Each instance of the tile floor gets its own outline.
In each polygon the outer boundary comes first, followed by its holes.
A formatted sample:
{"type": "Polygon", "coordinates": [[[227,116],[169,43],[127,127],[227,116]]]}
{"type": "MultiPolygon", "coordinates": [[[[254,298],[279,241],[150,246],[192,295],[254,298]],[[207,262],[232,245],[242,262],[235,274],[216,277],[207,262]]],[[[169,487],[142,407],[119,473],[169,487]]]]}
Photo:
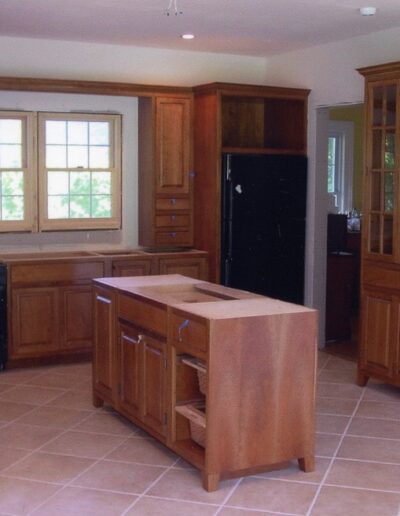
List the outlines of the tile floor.
{"type": "Polygon", "coordinates": [[[201,488],[199,473],[179,458],[109,409],[94,409],[91,403],[90,364],[84,364],[0,372],[0,515],[81,516],[156,515],[187,516],[208,515],[237,516],[265,514],[329,516],[400,516],[400,390],[372,382],[365,389],[355,385],[355,363],[320,352],[318,380],[317,425],[317,467],[315,472],[307,474],[299,471],[295,463],[283,470],[267,472],[256,476],[222,482],[218,491],[209,494],[201,488]]]}

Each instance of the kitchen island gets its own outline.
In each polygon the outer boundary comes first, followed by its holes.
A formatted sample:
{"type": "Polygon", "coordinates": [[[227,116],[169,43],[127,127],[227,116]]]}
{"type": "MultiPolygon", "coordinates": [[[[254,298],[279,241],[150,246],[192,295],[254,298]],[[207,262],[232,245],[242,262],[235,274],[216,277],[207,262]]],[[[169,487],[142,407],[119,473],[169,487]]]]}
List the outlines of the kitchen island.
{"type": "Polygon", "coordinates": [[[94,321],[93,400],[96,407],[107,403],[202,471],[204,488],[210,491],[217,489],[220,478],[256,473],[295,459],[303,471],[312,471],[314,467],[314,416],[317,337],[317,311],[305,307],[175,274],[169,275],[94,279],[94,321]]]}

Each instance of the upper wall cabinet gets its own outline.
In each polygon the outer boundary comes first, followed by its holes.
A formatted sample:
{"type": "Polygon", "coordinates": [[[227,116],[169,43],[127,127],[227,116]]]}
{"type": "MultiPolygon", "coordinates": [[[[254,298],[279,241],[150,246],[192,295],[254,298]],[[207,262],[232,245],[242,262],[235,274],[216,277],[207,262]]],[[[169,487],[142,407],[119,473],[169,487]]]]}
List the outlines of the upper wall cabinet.
{"type": "Polygon", "coordinates": [[[287,155],[307,155],[307,99],[310,91],[301,89],[216,83],[194,87],[194,167],[195,171],[194,228],[194,247],[209,251],[210,281],[220,282],[221,218],[221,171],[222,157],[224,153],[272,154],[287,155]]]}
{"type": "Polygon", "coordinates": [[[173,246],[193,246],[191,173],[192,163],[192,95],[180,95],[178,96],[157,96],[139,99],[139,245],[156,247],[173,246]]]}

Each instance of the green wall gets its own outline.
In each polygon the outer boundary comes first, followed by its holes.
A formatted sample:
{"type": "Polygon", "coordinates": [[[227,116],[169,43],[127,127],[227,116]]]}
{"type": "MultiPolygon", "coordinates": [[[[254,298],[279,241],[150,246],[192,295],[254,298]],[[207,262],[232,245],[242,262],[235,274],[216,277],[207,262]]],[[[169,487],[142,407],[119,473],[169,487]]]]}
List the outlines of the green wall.
{"type": "Polygon", "coordinates": [[[362,211],[362,187],[363,165],[363,135],[364,121],[363,112],[364,106],[362,104],[344,107],[331,108],[329,112],[329,119],[335,121],[352,121],[354,124],[354,147],[353,164],[354,168],[353,173],[353,207],[359,211],[362,211]]]}

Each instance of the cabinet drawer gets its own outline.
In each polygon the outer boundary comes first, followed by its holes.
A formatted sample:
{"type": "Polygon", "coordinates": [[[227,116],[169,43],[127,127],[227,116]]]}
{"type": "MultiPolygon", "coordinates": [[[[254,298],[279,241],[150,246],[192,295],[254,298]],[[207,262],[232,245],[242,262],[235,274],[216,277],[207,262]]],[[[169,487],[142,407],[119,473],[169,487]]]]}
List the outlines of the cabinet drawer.
{"type": "Polygon", "coordinates": [[[191,234],[188,229],[185,231],[162,231],[156,232],[155,240],[157,244],[187,245],[191,245],[192,241],[191,234]]]}
{"type": "Polygon", "coordinates": [[[175,214],[173,211],[171,214],[159,215],[156,216],[156,228],[171,227],[188,227],[190,222],[190,218],[188,214],[175,214]]]}
{"type": "Polygon", "coordinates": [[[96,262],[44,262],[40,264],[36,263],[17,265],[19,264],[12,265],[11,270],[11,284],[38,284],[43,283],[50,284],[88,281],[94,278],[104,276],[104,265],[103,260],[96,262]]]}
{"type": "Polygon", "coordinates": [[[190,210],[190,199],[187,197],[179,197],[181,198],[170,196],[172,197],[158,198],[156,200],[156,210],[167,210],[165,209],[172,210],[170,209],[177,210],[190,210]]]}
{"type": "Polygon", "coordinates": [[[118,297],[118,307],[117,309],[118,317],[135,325],[155,332],[161,335],[166,335],[167,327],[167,314],[165,309],[129,296],[120,294],[118,297]]]}
{"type": "Polygon", "coordinates": [[[172,338],[175,345],[184,347],[187,350],[206,352],[207,350],[207,329],[206,324],[173,312],[171,318],[172,338]]]}
{"type": "Polygon", "coordinates": [[[372,286],[377,287],[392,289],[397,289],[397,287],[400,283],[400,270],[386,269],[382,267],[378,267],[371,265],[365,265],[364,267],[362,280],[363,284],[367,284],[372,286]]]}

